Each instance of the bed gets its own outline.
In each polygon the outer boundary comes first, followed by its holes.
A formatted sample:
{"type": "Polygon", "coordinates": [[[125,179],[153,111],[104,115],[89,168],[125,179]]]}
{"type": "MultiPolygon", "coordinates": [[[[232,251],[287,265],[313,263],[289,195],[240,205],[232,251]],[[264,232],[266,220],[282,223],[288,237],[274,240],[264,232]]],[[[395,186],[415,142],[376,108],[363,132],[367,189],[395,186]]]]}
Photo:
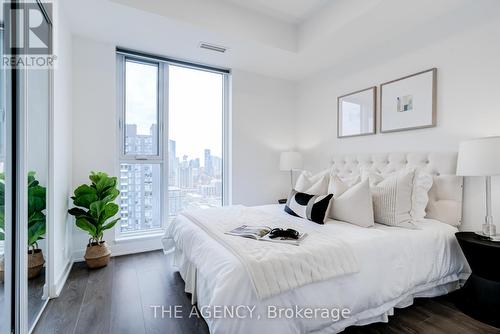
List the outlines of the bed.
{"type": "MultiPolygon", "coordinates": [[[[340,239],[352,250],[359,268],[356,272],[310,283],[264,298],[257,296],[251,277],[240,259],[223,244],[186,216],[180,214],[170,226],[163,241],[166,250],[172,253],[171,258],[185,282],[185,291],[192,294],[192,302],[197,304],[212,333],[337,333],[352,325],[361,325],[388,320],[394,309],[409,306],[415,297],[432,297],[445,294],[458,288],[461,281],[467,277],[469,269],[454,235],[458,230],[461,215],[462,179],[454,175],[457,155],[440,153],[394,153],[373,155],[335,156],[331,166],[341,175],[358,174],[360,166],[371,166],[385,171],[396,170],[412,166],[424,168],[434,176],[434,185],[430,191],[427,218],[416,223],[419,229],[413,230],[376,224],[370,228],[364,228],[343,222],[331,220],[314,228],[321,228],[323,233],[340,239]],[[318,312],[311,318],[307,310],[318,312]]],[[[286,214],[281,205],[268,205],[255,208],[299,228],[310,228],[312,222],[286,214]]]]}

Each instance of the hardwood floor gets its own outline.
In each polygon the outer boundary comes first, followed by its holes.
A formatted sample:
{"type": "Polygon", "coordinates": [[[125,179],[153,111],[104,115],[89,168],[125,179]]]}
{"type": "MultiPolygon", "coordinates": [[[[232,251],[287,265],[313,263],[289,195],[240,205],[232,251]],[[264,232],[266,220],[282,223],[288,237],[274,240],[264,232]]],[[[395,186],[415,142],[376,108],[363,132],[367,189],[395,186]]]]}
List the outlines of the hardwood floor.
{"type": "MultiPolygon", "coordinates": [[[[28,323],[30,328],[37,316],[40,312],[45,302],[43,298],[43,292],[45,281],[45,268],[43,268],[39,276],[29,280],[27,284],[28,288],[28,323]]],[[[4,282],[0,282],[0,333],[6,333],[7,331],[5,318],[6,314],[5,313],[7,305],[5,305],[5,287],[4,282]]]]}
{"type": "MultiPolygon", "coordinates": [[[[174,272],[165,256],[160,252],[145,253],[113,258],[106,268],[92,271],[88,270],[84,263],[76,263],[59,298],[50,301],[35,330],[35,334],[47,333],[54,334],[90,333],[95,334],[106,333],[174,333],[210,333],[204,319],[188,318],[191,309],[190,298],[184,291],[184,283],[178,273],[174,272]],[[155,319],[153,305],[182,305],[184,319],[155,319]]],[[[383,323],[360,327],[351,327],[344,332],[349,334],[380,333],[420,333],[431,334],[500,333],[499,330],[476,321],[458,311],[447,296],[433,299],[417,299],[414,305],[405,309],[396,310],[396,314],[391,318],[388,324],[383,323]]]]}

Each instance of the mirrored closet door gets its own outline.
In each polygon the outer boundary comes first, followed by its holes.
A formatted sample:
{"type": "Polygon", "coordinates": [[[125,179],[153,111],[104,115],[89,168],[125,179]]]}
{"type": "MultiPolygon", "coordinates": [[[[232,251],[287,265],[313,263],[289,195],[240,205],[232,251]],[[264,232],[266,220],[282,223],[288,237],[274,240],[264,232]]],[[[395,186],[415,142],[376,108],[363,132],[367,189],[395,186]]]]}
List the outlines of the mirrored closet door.
{"type": "MultiPolygon", "coordinates": [[[[51,69],[41,67],[28,69],[25,78],[26,123],[24,127],[26,142],[25,162],[27,206],[25,208],[27,221],[26,225],[27,243],[25,247],[27,251],[27,314],[28,328],[33,329],[48,300],[48,270],[49,252],[48,219],[49,211],[47,207],[49,186],[49,125],[51,102],[51,69]]],[[[37,27],[37,36],[43,43],[51,43],[51,28],[50,18],[44,14],[42,23],[37,27]]]]}
{"type": "MultiPolygon", "coordinates": [[[[9,172],[11,168],[10,149],[12,145],[10,126],[10,118],[7,112],[7,90],[10,80],[7,80],[7,72],[2,61],[0,64],[0,333],[10,333],[11,325],[11,309],[12,273],[12,220],[8,207],[10,200],[11,177],[9,172]]],[[[3,1],[0,4],[0,55],[3,59],[4,49],[3,45],[4,41],[3,1]]]]}
{"type": "Polygon", "coordinates": [[[50,259],[49,246],[49,198],[51,179],[49,171],[50,153],[50,126],[52,102],[52,70],[49,66],[18,65],[6,64],[5,59],[16,61],[43,54],[37,52],[37,48],[44,47],[47,51],[51,51],[52,37],[52,24],[42,1],[6,1],[0,0],[2,21],[0,39],[1,44],[0,93],[0,334],[9,333],[28,333],[33,330],[49,298],[50,259]]]}
{"type": "Polygon", "coordinates": [[[50,70],[42,69],[28,70],[27,77],[27,121],[26,125],[27,145],[26,160],[27,172],[27,251],[27,271],[28,289],[27,293],[28,303],[28,317],[29,327],[33,327],[48,298],[47,279],[47,262],[48,258],[47,231],[47,194],[49,183],[49,141],[50,79],[50,70]]]}

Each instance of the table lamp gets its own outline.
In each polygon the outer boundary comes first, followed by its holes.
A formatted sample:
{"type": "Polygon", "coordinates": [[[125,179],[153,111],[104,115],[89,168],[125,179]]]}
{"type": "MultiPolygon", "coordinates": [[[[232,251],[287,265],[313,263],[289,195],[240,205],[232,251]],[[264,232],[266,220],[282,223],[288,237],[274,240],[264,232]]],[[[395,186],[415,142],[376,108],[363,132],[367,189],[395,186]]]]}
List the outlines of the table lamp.
{"type": "Polygon", "coordinates": [[[480,176],[485,177],[486,183],[486,213],[485,222],[482,226],[482,234],[491,237],[496,235],[496,227],[493,222],[491,207],[491,176],[500,175],[500,136],[488,137],[470,140],[460,143],[457,168],[457,175],[464,176],[480,176]]]}

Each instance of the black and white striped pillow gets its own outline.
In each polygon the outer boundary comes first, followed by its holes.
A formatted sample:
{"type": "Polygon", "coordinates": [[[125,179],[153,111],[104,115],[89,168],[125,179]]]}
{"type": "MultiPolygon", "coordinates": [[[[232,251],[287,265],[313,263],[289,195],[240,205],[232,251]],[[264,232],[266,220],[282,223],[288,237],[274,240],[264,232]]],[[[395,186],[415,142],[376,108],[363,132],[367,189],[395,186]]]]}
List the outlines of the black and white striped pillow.
{"type": "Polygon", "coordinates": [[[324,224],[325,219],[330,202],[334,194],[324,195],[314,195],[298,192],[293,189],[289,196],[284,210],[289,214],[309,220],[319,224],[324,224]]]}

